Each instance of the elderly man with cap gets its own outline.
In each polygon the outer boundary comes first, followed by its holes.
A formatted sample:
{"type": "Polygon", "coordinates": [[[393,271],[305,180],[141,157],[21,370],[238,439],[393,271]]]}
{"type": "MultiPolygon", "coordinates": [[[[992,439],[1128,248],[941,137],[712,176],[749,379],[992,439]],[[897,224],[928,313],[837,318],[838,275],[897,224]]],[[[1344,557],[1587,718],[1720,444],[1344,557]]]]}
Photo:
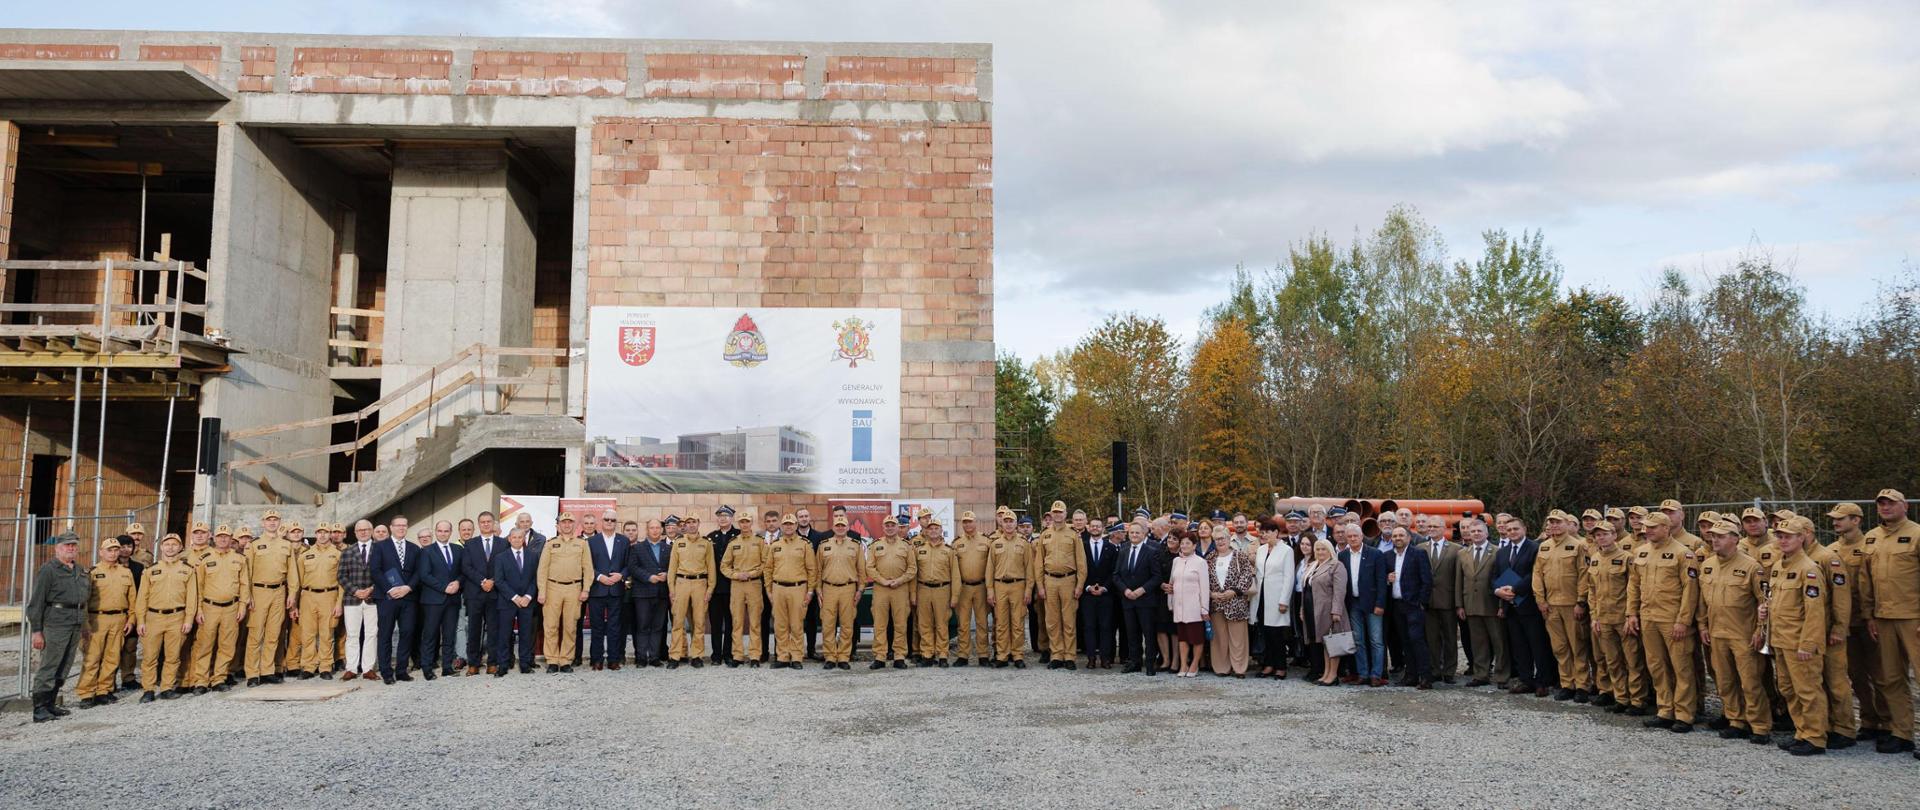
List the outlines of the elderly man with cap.
{"type": "Polygon", "coordinates": [[[293,667],[298,678],[305,679],[317,676],[332,680],[334,663],[339,659],[336,653],[336,631],[344,612],[339,574],[342,551],[330,524],[321,524],[314,545],[298,551],[299,606],[297,624],[297,659],[293,667]]]}
{"type": "Polygon", "coordinates": [[[34,673],[31,690],[34,708],[33,722],[43,722],[70,714],[56,702],[72,661],[85,641],[89,626],[85,612],[90,602],[93,588],[91,575],[77,565],[78,537],[69,530],[54,539],[54,557],[37,568],[32,593],[23,616],[32,633],[32,648],[40,652],[40,659],[34,673]]]}
{"type": "Polygon", "coordinates": [[[994,616],[994,667],[1003,668],[1010,665],[1024,670],[1024,645],[1020,636],[1027,624],[1026,615],[1035,591],[1032,586],[1034,558],[1030,542],[1021,534],[1014,511],[1002,505],[996,512],[1001,529],[989,539],[987,574],[994,616]]]}
{"type": "Polygon", "coordinates": [[[1824,754],[1828,748],[1828,718],[1827,693],[1822,684],[1823,666],[1821,658],[1827,648],[1828,625],[1826,588],[1827,570],[1804,553],[1806,546],[1814,541],[1812,522],[1796,516],[1780,521],[1775,532],[1783,556],[1771,571],[1768,603],[1762,617],[1769,625],[1769,643],[1777,660],[1774,672],[1794,725],[1795,741],[1782,747],[1797,756],[1824,754]]]}
{"type": "Polygon", "coordinates": [[[1877,740],[1876,750],[1882,753],[1914,751],[1914,712],[1907,672],[1920,664],[1920,550],[1920,525],[1908,518],[1907,498],[1897,490],[1884,489],[1874,499],[1880,525],[1865,534],[1864,542],[1868,551],[1860,583],[1863,601],[1870,612],[1866,627],[1869,636],[1874,640],[1877,659],[1875,688],[1885,698],[1889,717],[1889,734],[1877,740]]]}
{"type": "MultiPolygon", "coordinates": [[[[734,535],[727,540],[719,565],[720,581],[739,585],[729,588],[728,604],[729,622],[725,632],[730,652],[724,664],[730,668],[736,668],[744,662],[755,668],[759,667],[763,651],[761,647],[761,620],[765,594],[763,580],[769,556],[768,546],[753,533],[753,517],[749,511],[737,515],[733,529],[734,535]]],[[[713,632],[717,639],[723,632],[716,627],[713,632]]]]}
{"type": "Polygon", "coordinates": [[[546,665],[548,673],[572,672],[572,663],[577,653],[578,631],[583,605],[588,600],[593,572],[589,551],[584,540],[575,534],[575,517],[570,513],[562,513],[557,522],[557,531],[540,552],[536,577],[538,585],[536,600],[542,607],[546,665]]]}
{"type": "Polygon", "coordinates": [[[798,533],[796,515],[789,514],[782,516],[779,536],[768,547],[769,559],[764,580],[774,606],[773,615],[776,651],[772,667],[800,669],[804,654],[804,643],[801,636],[807,604],[813,598],[819,579],[818,564],[812,544],[798,533]]]}
{"type": "MultiPolygon", "coordinates": [[[[733,615],[731,580],[723,576],[713,580],[708,624],[712,639],[711,663],[734,665],[737,657],[733,655],[733,647],[737,640],[733,615]]],[[[741,530],[735,526],[736,511],[730,506],[722,505],[715,509],[716,529],[705,534],[716,560],[723,560],[735,539],[741,536],[741,530]]]]}
{"type": "Polygon", "coordinates": [[[178,535],[169,533],[160,542],[161,559],[146,568],[140,584],[131,619],[144,643],[140,672],[143,694],[139,702],[151,702],[157,698],[170,700],[177,698],[184,661],[182,655],[186,632],[190,631],[198,602],[198,572],[181,558],[183,545],[178,535]]]}
{"type": "Polygon", "coordinates": [[[882,535],[866,547],[866,571],[873,588],[872,604],[873,630],[873,661],[869,668],[877,670],[887,667],[890,660],[896,669],[906,669],[907,645],[907,629],[911,620],[918,556],[915,545],[900,535],[898,518],[890,513],[882,521],[882,535]]]}
{"type": "Polygon", "coordinates": [[[959,563],[961,579],[956,585],[958,591],[956,612],[958,619],[955,666],[966,667],[970,658],[975,659],[980,666],[989,666],[992,659],[988,602],[987,568],[990,539],[978,533],[975,512],[965,510],[960,517],[960,531],[951,544],[959,563]]]}
{"type": "Polygon", "coordinates": [[[919,643],[919,666],[924,667],[936,665],[944,669],[949,666],[950,618],[958,599],[959,561],[951,546],[945,542],[944,529],[938,518],[929,516],[922,525],[921,539],[925,542],[915,549],[913,604],[919,643]]]}
{"type": "Polygon", "coordinates": [[[1680,733],[1691,731],[1695,713],[1695,618],[1698,611],[1698,559],[1676,538],[1671,518],[1664,512],[1651,513],[1644,522],[1648,542],[1635,552],[1634,571],[1628,583],[1626,632],[1642,637],[1658,708],[1656,716],[1644,722],[1648,728],[1664,728],[1680,733]]]}
{"type": "Polygon", "coordinates": [[[1869,551],[1862,529],[1863,513],[1859,505],[1846,501],[1836,505],[1826,513],[1831,520],[1836,539],[1828,549],[1843,562],[1845,575],[1853,585],[1845,652],[1847,659],[1847,678],[1859,705],[1857,741],[1876,741],[1886,735],[1889,724],[1887,702],[1873,681],[1873,673],[1878,661],[1876,643],[1867,633],[1866,625],[1871,609],[1861,584],[1869,551]]]}
{"type": "Polygon", "coordinates": [[[1769,695],[1762,681],[1765,671],[1759,651],[1764,645],[1764,635],[1757,621],[1761,605],[1766,602],[1766,568],[1740,549],[1740,529],[1724,518],[1707,528],[1707,537],[1714,555],[1702,562],[1699,579],[1701,643],[1708,649],[1714,684],[1720,698],[1723,716],[1709,724],[1724,739],[1746,738],[1755,743],[1765,743],[1772,730],[1773,717],[1769,695]]]}
{"type": "Polygon", "coordinates": [[[1556,508],[1548,513],[1532,575],[1532,587],[1543,613],[1559,680],[1555,699],[1586,703],[1590,698],[1591,674],[1588,670],[1589,650],[1586,635],[1579,633],[1578,625],[1588,620],[1580,598],[1588,551],[1588,544],[1572,531],[1577,521],[1567,513],[1556,508]]]}
{"type": "MultiPolygon", "coordinates": [[[[251,582],[247,558],[234,551],[235,536],[229,526],[221,525],[215,529],[213,536],[214,551],[200,563],[198,589],[200,601],[195,619],[198,629],[195,634],[192,685],[196,694],[203,694],[210,688],[221,692],[231,686],[231,666],[236,650],[239,624],[249,608],[251,582]]],[[[250,538],[251,531],[242,526],[241,533],[250,538]]]]}
{"type": "Polygon", "coordinates": [[[84,631],[85,649],[75,695],[82,709],[118,701],[114,696],[123,640],[135,629],[128,616],[136,601],[137,582],[129,569],[120,563],[121,547],[116,539],[108,538],[100,548],[100,560],[88,573],[91,583],[84,631]]]}
{"type": "Polygon", "coordinates": [[[1079,535],[1066,521],[1067,511],[1064,502],[1056,500],[1048,511],[1053,523],[1034,540],[1036,569],[1043,579],[1035,584],[1036,597],[1045,599],[1045,620],[1049,649],[1049,669],[1063,668],[1071,670],[1076,668],[1077,637],[1075,625],[1080,597],[1084,589],[1087,571],[1086,547],[1079,535]]]}

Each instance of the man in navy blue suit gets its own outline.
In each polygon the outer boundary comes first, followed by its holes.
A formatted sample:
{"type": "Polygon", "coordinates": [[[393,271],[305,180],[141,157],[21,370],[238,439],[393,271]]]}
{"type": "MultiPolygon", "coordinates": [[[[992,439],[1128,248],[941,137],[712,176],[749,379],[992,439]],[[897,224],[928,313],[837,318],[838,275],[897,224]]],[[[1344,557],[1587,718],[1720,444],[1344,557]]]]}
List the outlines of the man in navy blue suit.
{"type": "Polygon", "coordinates": [[[597,530],[586,538],[594,576],[589,594],[588,619],[592,632],[589,642],[589,657],[592,669],[598,671],[609,667],[616,671],[620,668],[624,645],[622,606],[627,594],[625,571],[630,540],[618,531],[618,514],[609,509],[601,513],[597,530]]]}
{"type": "Polygon", "coordinates": [[[492,675],[502,678],[517,660],[521,674],[533,672],[534,642],[537,626],[534,609],[538,595],[537,575],[539,552],[526,547],[531,530],[516,528],[508,536],[505,547],[495,553],[490,572],[496,594],[496,614],[492,620],[492,675]]]}
{"type": "Polygon", "coordinates": [[[389,540],[375,544],[372,550],[372,565],[375,588],[378,635],[377,667],[385,684],[412,680],[405,667],[405,660],[414,643],[413,630],[417,601],[415,590],[419,582],[420,551],[407,536],[409,523],[404,516],[397,516],[389,524],[389,540]],[[395,671],[396,655],[401,666],[397,675],[395,671]]]}
{"type": "Polygon", "coordinates": [[[1121,607],[1123,630],[1123,653],[1127,661],[1122,673],[1143,672],[1150,677],[1158,671],[1158,651],[1156,641],[1156,621],[1165,597],[1160,588],[1166,577],[1164,558],[1157,545],[1147,541],[1148,527],[1139,521],[1127,524],[1127,543],[1116,550],[1111,582],[1121,607]]]}
{"type": "Polygon", "coordinates": [[[462,557],[464,549],[451,543],[453,528],[449,521],[437,521],[430,534],[431,542],[422,547],[419,569],[419,598],[423,617],[419,635],[418,660],[426,680],[434,680],[436,667],[442,675],[454,675],[453,658],[459,624],[462,557]]]}
{"type": "Polygon", "coordinates": [[[1387,557],[1388,587],[1395,619],[1395,631],[1401,640],[1401,648],[1406,657],[1406,671],[1399,685],[1428,690],[1432,688],[1431,666],[1425,641],[1424,614],[1432,593],[1433,575],[1426,549],[1412,544],[1412,534],[1406,526],[1395,527],[1390,536],[1392,550],[1387,557]]]}
{"type": "Polygon", "coordinates": [[[1549,693],[1549,685],[1558,681],[1543,618],[1531,588],[1532,574],[1538,551],[1538,544],[1526,536],[1527,527],[1520,518],[1509,516],[1498,526],[1503,538],[1496,554],[1493,579],[1495,596],[1504,601],[1502,611],[1508,632],[1510,657],[1513,667],[1510,692],[1516,694],[1531,692],[1542,698],[1549,693]],[[1499,585],[1503,579],[1513,584],[1499,585]]]}
{"type": "Polygon", "coordinates": [[[664,539],[661,521],[649,521],[646,526],[647,539],[628,549],[626,577],[630,584],[630,595],[634,602],[637,625],[636,666],[660,666],[665,662],[659,646],[666,637],[668,590],[667,580],[671,556],[671,544],[664,539]]]}
{"type": "Polygon", "coordinates": [[[493,572],[493,558],[508,547],[506,539],[500,535],[496,515],[490,511],[482,511],[478,517],[478,534],[464,544],[460,573],[461,589],[467,615],[467,675],[476,675],[485,664],[490,672],[498,666],[498,659],[487,659],[484,654],[491,649],[491,631],[498,602],[498,593],[493,572]]]}
{"type": "Polygon", "coordinates": [[[1342,678],[1343,682],[1377,687],[1386,685],[1384,621],[1388,566],[1385,556],[1376,546],[1365,542],[1361,526],[1344,523],[1340,528],[1340,535],[1345,547],[1337,553],[1349,576],[1347,604],[1347,614],[1354,634],[1355,652],[1351,657],[1353,671],[1342,678]]]}

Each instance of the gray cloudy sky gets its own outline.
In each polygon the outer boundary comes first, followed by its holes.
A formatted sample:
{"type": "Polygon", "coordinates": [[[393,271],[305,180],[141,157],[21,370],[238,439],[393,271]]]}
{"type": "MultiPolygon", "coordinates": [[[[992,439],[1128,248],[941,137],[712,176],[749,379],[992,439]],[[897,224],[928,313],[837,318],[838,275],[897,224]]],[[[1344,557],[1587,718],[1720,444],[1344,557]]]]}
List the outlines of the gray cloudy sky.
{"type": "Polygon", "coordinates": [[[514,2],[510,0],[335,0],[321,16],[311,5],[180,0],[172,3],[84,0],[10,8],[7,26],[271,31],[982,42],[994,45],[997,329],[1001,346],[1028,358],[1068,345],[1108,311],[1154,312],[1188,335],[1237,263],[1264,270],[1284,255],[1288,245],[1318,230],[1343,242],[1377,225],[1391,204],[1411,203],[1442,230],[1455,257],[1477,254],[1483,228],[1543,229],[1565,265],[1568,284],[1604,287],[1643,301],[1664,265],[1711,273],[1754,242],[1793,262],[1817,305],[1844,319],[1866,307],[1874,285],[1920,257],[1920,3],[1901,2],[1576,3],[1310,2],[1083,0],[944,2],[761,0],[514,2]]]}

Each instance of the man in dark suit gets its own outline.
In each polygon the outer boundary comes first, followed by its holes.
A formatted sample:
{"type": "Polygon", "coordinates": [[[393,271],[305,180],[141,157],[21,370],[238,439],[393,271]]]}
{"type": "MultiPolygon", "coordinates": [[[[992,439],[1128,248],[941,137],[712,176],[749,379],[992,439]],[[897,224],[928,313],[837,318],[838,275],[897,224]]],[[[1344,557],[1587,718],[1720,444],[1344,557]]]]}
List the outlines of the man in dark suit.
{"type": "Polygon", "coordinates": [[[633,546],[627,553],[626,577],[630,585],[629,596],[634,601],[637,626],[635,632],[636,666],[662,666],[665,657],[660,651],[665,639],[669,597],[667,580],[671,562],[671,544],[666,542],[661,521],[649,521],[646,526],[646,540],[633,546]]]}
{"type": "Polygon", "coordinates": [[[378,635],[377,667],[385,684],[413,680],[404,667],[405,657],[414,644],[413,629],[417,598],[414,592],[419,580],[420,550],[407,538],[408,520],[404,517],[396,517],[389,524],[389,540],[374,545],[372,565],[375,587],[378,635]],[[395,671],[396,656],[402,666],[396,677],[395,671]]]}
{"type": "Polygon", "coordinates": [[[492,675],[502,678],[517,660],[522,674],[533,672],[535,628],[534,609],[538,595],[537,573],[539,552],[526,548],[530,530],[516,529],[507,537],[506,546],[494,554],[489,576],[497,592],[496,615],[492,622],[492,675]],[[513,642],[517,639],[517,655],[513,642]]]}
{"type": "Polygon", "coordinates": [[[1347,604],[1347,614],[1354,635],[1355,653],[1350,656],[1352,671],[1342,678],[1343,682],[1377,687],[1385,685],[1385,622],[1388,566],[1383,552],[1365,540],[1361,526],[1345,523],[1339,530],[1345,547],[1337,553],[1349,576],[1347,604]]]}
{"type": "Polygon", "coordinates": [[[1396,631],[1402,639],[1402,649],[1406,656],[1406,672],[1399,684],[1425,690],[1432,689],[1432,677],[1424,627],[1426,608],[1430,601],[1434,585],[1434,578],[1426,549],[1412,544],[1413,533],[1403,526],[1395,529],[1392,535],[1392,550],[1387,561],[1389,594],[1395,608],[1392,612],[1396,619],[1396,631]]]}
{"type": "MultiPolygon", "coordinates": [[[[713,586],[709,597],[708,624],[712,641],[711,664],[732,664],[732,651],[736,635],[732,622],[731,578],[722,576],[712,580],[713,586]]],[[[723,559],[728,546],[742,533],[735,525],[735,509],[723,504],[715,510],[717,528],[704,536],[711,542],[713,558],[717,561],[723,559]]]]}
{"type": "Polygon", "coordinates": [[[468,641],[466,653],[468,675],[477,675],[484,664],[490,672],[500,667],[499,659],[484,659],[484,653],[492,649],[492,630],[499,600],[499,590],[493,572],[493,559],[508,548],[507,540],[500,535],[496,515],[490,511],[482,511],[478,517],[478,534],[464,544],[460,574],[462,595],[465,601],[468,641]]]}
{"type": "Polygon", "coordinates": [[[1531,588],[1532,574],[1538,551],[1537,543],[1526,537],[1526,524],[1517,517],[1509,517],[1500,527],[1503,538],[1495,560],[1494,595],[1504,602],[1503,612],[1508,634],[1508,647],[1512,664],[1510,692],[1516,694],[1531,692],[1544,698],[1549,692],[1548,685],[1558,683],[1544,622],[1531,588]],[[1502,580],[1510,581],[1509,585],[1498,585],[1502,580]]]}
{"type": "Polygon", "coordinates": [[[1427,603],[1425,634],[1430,668],[1436,681],[1453,683],[1459,668],[1460,652],[1459,622],[1456,612],[1460,605],[1457,590],[1458,571],[1462,547],[1458,541],[1450,539],[1443,519],[1436,515],[1421,516],[1427,523],[1426,535],[1431,539],[1423,548],[1431,565],[1434,581],[1431,599],[1427,603]]]}
{"type": "Polygon", "coordinates": [[[618,516],[611,508],[600,515],[597,530],[586,538],[594,577],[589,593],[588,608],[588,623],[592,631],[589,643],[589,658],[592,670],[598,671],[608,668],[617,671],[623,658],[625,634],[622,630],[622,604],[628,594],[625,573],[630,539],[618,531],[618,516]]]}
{"type": "Polygon", "coordinates": [[[1128,544],[1117,550],[1111,582],[1121,605],[1123,620],[1124,653],[1128,662],[1122,673],[1143,672],[1151,677],[1159,668],[1156,634],[1156,622],[1165,597],[1160,586],[1166,581],[1165,558],[1158,548],[1147,541],[1148,530],[1144,524],[1136,522],[1126,527],[1128,544]]]}
{"type": "Polygon", "coordinates": [[[431,541],[422,549],[419,572],[421,610],[423,614],[417,657],[426,680],[434,680],[436,666],[442,675],[454,675],[453,659],[459,623],[462,556],[464,549],[450,542],[453,530],[451,522],[443,520],[436,522],[430,535],[431,541]]]}
{"type": "MultiPolygon", "coordinates": [[[[1089,669],[1110,668],[1114,658],[1115,630],[1114,624],[1117,594],[1113,581],[1121,550],[1118,544],[1109,540],[1109,536],[1095,534],[1086,539],[1088,568],[1084,593],[1079,601],[1079,611],[1088,646],[1086,651],[1089,669]]],[[[1123,526],[1116,523],[1113,528],[1117,537],[1123,526]]]]}

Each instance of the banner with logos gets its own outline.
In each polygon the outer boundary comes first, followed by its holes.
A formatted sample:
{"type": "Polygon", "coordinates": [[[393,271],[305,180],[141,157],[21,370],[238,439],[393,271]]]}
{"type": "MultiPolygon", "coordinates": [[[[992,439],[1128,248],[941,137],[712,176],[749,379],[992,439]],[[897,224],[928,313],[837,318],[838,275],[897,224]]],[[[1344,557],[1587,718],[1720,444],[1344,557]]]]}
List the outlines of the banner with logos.
{"type": "Polygon", "coordinates": [[[892,494],[900,489],[900,441],[901,317],[899,309],[847,308],[596,307],[590,309],[587,361],[585,491],[599,493],[807,493],[892,494]]]}

